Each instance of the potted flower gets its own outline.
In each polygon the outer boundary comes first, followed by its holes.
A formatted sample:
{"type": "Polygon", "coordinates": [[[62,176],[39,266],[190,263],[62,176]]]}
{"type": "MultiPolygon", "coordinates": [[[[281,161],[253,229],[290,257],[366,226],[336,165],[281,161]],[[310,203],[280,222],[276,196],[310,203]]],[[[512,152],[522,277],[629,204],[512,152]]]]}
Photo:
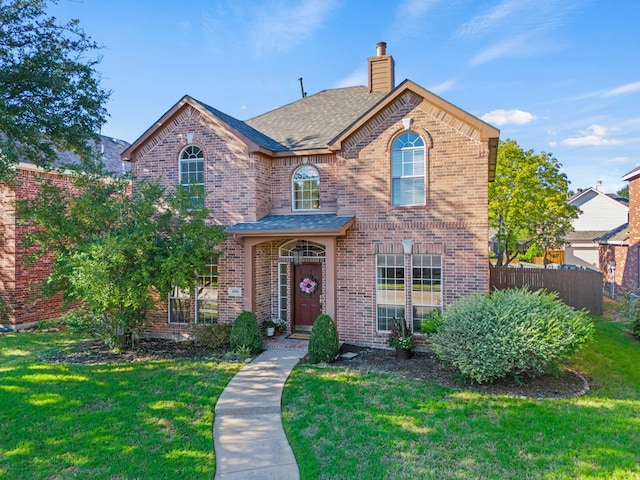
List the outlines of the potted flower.
{"type": "Polygon", "coordinates": [[[411,352],[414,346],[415,346],[414,337],[412,333],[407,326],[404,319],[395,319],[394,317],[391,333],[388,340],[388,345],[396,349],[396,358],[403,359],[407,359],[411,357],[411,352]]]}
{"type": "Polygon", "coordinates": [[[275,326],[271,320],[269,320],[263,322],[263,327],[267,337],[271,337],[274,336],[275,330],[275,326]]]}
{"type": "Polygon", "coordinates": [[[286,331],[287,327],[286,321],[280,318],[276,318],[278,319],[272,319],[271,322],[273,325],[275,329],[275,335],[279,335],[284,332],[286,331]]]}

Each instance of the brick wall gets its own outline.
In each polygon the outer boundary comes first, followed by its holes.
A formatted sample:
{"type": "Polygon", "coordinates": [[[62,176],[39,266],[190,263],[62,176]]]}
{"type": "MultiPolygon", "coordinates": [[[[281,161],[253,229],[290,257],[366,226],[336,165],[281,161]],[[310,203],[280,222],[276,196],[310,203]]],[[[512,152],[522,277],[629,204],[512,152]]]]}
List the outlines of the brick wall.
{"type": "Polygon", "coordinates": [[[61,294],[51,298],[43,298],[39,296],[41,282],[50,274],[53,262],[52,256],[41,257],[36,264],[25,264],[25,258],[30,252],[24,250],[22,239],[27,232],[25,227],[19,225],[15,215],[15,200],[34,198],[39,190],[39,179],[48,178],[56,184],[70,188],[67,177],[51,173],[44,173],[33,170],[19,169],[15,184],[11,186],[3,184],[0,188],[0,233],[1,237],[0,256],[0,297],[5,305],[7,315],[0,319],[0,323],[7,323],[15,328],[24,328],[39,321],[57,318],[64,312],[61,294]]]}

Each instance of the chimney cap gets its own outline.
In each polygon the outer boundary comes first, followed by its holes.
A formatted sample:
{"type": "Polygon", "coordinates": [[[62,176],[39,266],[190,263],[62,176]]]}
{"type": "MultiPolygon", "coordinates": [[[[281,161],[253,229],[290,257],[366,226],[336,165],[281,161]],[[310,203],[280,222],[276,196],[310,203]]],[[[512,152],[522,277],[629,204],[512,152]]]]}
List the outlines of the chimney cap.
{"type": "Polygon", "coordinates": [[[386,55],[386,46],[387,46],[386,42],[379,42],[376,44],[377,56],[381,56],[386,55]]]}

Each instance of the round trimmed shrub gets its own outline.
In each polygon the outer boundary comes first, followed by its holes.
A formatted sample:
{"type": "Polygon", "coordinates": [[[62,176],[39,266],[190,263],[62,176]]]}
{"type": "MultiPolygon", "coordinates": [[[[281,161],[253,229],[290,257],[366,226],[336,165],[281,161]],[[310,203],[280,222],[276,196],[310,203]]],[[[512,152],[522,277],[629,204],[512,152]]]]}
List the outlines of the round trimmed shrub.
{"type": "Polygon", "coordinates": [[[215,324],[199,326],[194,329],[196,342],[207,347],[218,350],[228,348],[230,345],[230,336],[232,325],[227,323],[213,323],[215,324]]]}
{"type": "Polygon", "coordinates": [[[310,335],[308,349],[309,356],[312,363],[327,362],[333,361],[338,353],[339,347],[339,342],[337,329],[335,324],[329,315],[321,313],[315,321],[310,335]]]}
{"type": "Polygon", "coordinates": [[[567,358],[580,349],[593,335],[593,324],[584,311],[577,311],[558,300],[556,294],[543,291],[531,292],[523,288],[501,291],[465,298],[452,305],[446,310],[440,331],[432,337],[433,348],[440,359],[457,367],[462,374],[480,383],[487,382],[510,375],[516,376],[526,374],[534,376],[546,373],[559,361],[567,358]]]}
{"type": "Polygon", "coordinates": [[[243,311],[234,322],[230,336],[230,346],[233,351],[236,351],[241,348],[244,347],[248,348],[252,354],[259,353],[262,349],[262,339],[257,321],[255,315],[251,312],[247,311],[243,311]]]}

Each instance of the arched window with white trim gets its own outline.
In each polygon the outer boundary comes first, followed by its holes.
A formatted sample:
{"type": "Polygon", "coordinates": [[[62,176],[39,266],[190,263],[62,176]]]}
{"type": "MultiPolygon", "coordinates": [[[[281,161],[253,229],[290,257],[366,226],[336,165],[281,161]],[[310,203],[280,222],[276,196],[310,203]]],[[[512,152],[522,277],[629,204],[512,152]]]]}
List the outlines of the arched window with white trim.
{"type": "Polygon", "coordinates": [[[189,198],[192,204],[202,206],[204,203],[204,158],[203,151],[198,147],[194,145],[189,145],[181,151],[179,159],[179,178],[180,185],[186,189],[189,194],[189,198]]]}
{"type": "Polygon", "coordinates": [[[320,208],[320,179],[318,171],[315,167],[308,165],[304,165],[295,170],[292,177],[292,202],[294,211],[307,210],[316,210],[320,208]]]}
{"type": "Polygon", "coordinates": [[[425,174],[426,170],[425,149],[425,144],[422,138],[414,132],[405,132],[393,141],[391,155],[391,202],[392,206],[424,205],[426,200],[425,193],[426,189],[425,174]]]}

